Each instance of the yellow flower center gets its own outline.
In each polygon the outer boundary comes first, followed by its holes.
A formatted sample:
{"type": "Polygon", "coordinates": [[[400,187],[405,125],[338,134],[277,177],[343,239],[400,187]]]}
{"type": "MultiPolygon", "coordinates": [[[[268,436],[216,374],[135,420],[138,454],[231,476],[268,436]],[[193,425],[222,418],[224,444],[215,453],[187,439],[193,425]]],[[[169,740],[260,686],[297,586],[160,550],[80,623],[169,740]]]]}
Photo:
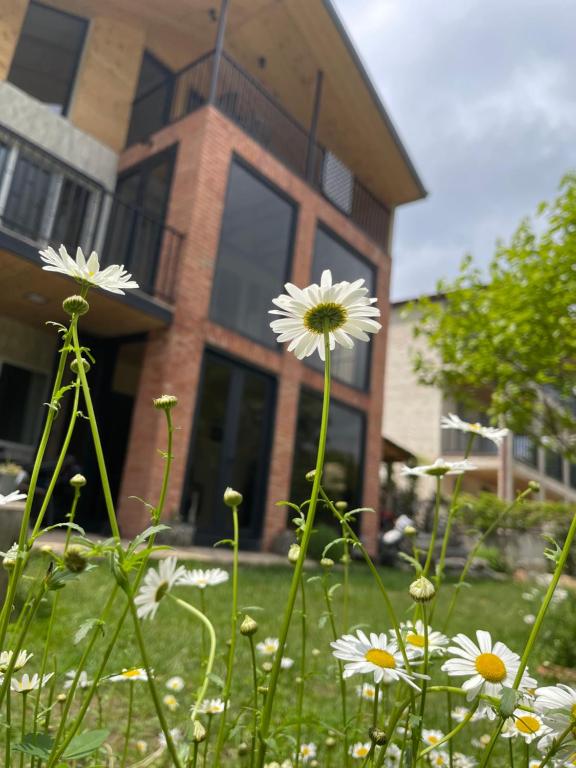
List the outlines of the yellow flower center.
{"type": "Polygon", "coordinates": [[[428,740],[429,744],[434,745],[432,744],[437,744],[440,740],[437,736],[433,735],[428,736],[428,740]]]}
{"type": "Polygon", "coordinates": [[[141,675],[141,670],[139,669],[131,669],[122,672],[122,676],[126,678],[132,678],[137,677],[141,675]]]}
{"type": "Polygon", "coordinates": [[[425,644],[425,637],[421,635],[415,634],[408,634],[406,638],[407,643],[415,646],[420,648],[424,648],[425,644]]]}
{"type": "Polygon", "coordinates": [[[506,668],[502,660],[496,655],[492,653],[482,653],[476,658],[475,665],[477,672],[489,682],[494,683],[501,683],[506,677],[507,673],[506,668]]]}
{"type": "Polygon", "coordinates": [[[540,728],[540,724],[538,720],[534,717],[529,715],[524,715],[516,719],[515,724],[516,727],[519,732],[527,734],[533,734],[538,732],[540,728]]]}
{"type": "Polygon", "coordinates": [[[472,430],[476,432],[480,432],[481,428],[482,430],[482,426],[479,422],[470,425],[472,430]]]}
{"type": "Polygon", "coordinates": [[[356,749],[356,753],[358,757],[363,757],[367,755],[369,751],[369,749],[364,746],[361,746],[356,749]]]}
{"type": "Polygon", "coordinates": [[[393,655],[386,651],[379,649],[369,649],[365,655],[365,660],[379,667],[386,669],[394,669],[396,666],[396,662],[393,655]]]}
{"type": "Polygon", "coordinates": [[[328,331],[334,331],[341,327],[346,321],[348,316],[345,307],[334,302],[324,302],[313,307],[307,310],[303,319],[304,326],[310,331],[317,334],[324,334],[325,324],[328,331]]]}

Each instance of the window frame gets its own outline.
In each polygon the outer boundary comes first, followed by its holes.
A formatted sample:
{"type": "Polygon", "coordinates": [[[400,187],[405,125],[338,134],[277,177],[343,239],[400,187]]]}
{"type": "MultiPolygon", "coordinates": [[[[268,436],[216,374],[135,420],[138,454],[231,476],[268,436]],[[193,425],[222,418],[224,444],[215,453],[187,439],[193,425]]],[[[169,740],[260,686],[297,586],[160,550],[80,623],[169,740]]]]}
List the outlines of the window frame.
{"type": "MultiPolygon", "coordinates": [[[[223,237],[223,229],[224,219],[230,196],[230,180],[233,164],[237,164],[292,207],[293,211],[292,221],[288,237],[286,267],[282,279],[281,291],[285,283],[289,281],[292,273],[295,251],[296,236],[299,224],[300,204],[285,191],[252,165],[244,157],[233,151],[228,164],[226,192],[220,220],[218,243],[211,286],[210,304],[208,314],[208,318],[210,322],[239,336],[259,345],[267,350],[279,355],[283,355],[285,351],[284,345],[280,344],[273,338],[269,344],[231,325],[226,325],[212,317],[212,299],[217,269],[223,237]]],[[[270,296],[270,307],[272,300],[276,297],[270,296]]]]}
{"type": "MultiPolygon", "coordinates": [[[[84,55],[87,39],[91,24],[91,19],[66,11],[54,7],[38,0],[30,0],[27,7],[19,33],[17,42],[8,72],[7,81],[11,82],[9,78],[18,44],[22,35],[25,21],[29,11],[32,6],[36,6],[61,15],[73,19],[82,23],[83,29],[76,59],[72,70],[73,74],[70,80],[66,97],[62,106],[62,111],[58,114],[62,117],[67,117],[69,113],[82,59],[84,55]]],[[[47,106],[46,102],[43,102],[38,99],[43,106],[47,106]]],[[[38,98],[28,93],[31,98],[38,98]]]]}

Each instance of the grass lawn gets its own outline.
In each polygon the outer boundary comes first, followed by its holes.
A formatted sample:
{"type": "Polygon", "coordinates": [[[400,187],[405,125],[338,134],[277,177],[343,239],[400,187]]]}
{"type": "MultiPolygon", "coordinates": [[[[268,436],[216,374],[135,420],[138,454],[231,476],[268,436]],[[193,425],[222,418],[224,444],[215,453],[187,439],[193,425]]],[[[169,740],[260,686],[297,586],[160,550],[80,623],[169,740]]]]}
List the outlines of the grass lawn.
{"type": "MultiPolygon", "coordinates": [[[[163,684],[172,675],[182,676],[186,682],[185,689],[176,695],[181,706],[176,712],[166,712],[170,725],[185,728],[189,708],[202,673],[201,652],[202,632],[190,615],[165,599],[160,606],[155,620],[144,622],[144,631],[151,660],[162,696],[167,693],[163,684]]],[[[306,686],[304,740],[322,744],[331,727],[340,727],[340,707],[336,682],[336,667],[328,645],[331,638],[329,626],[322,618],[325,608],[320,583],[313,581],[307,585],[308,668],[306,686]]],[[[464,591],[450,631],[471,633],[478,628],[489,629],[494,636],[520,652],[530,630],[521,617],[530,610],[521,597],[524,588],[516,583],[483,581],[464,591]]],[[[61,592],[59,615],[52,642],[58,648],[60,691],[65,671],[76,667],[83,645],[73,644],[74,634],[84,620],[98,615],[115,583],[104,564],[70,584],[61,592]]],[[[277,635],[291,574],[289,567],[242,567],[240,577],[240,607],[258,621],[259,628],[255,641],[277,635]]],[[[355,563],[352,567],[350,610],[351,624],[375,631],[386,631],[390,625],[377,590],[365,566],[355,563]]],[[[248,639],[239,636],[230,721],[237,724],[230,740],[234,744],[249,740],[250,711],[252,684],[248,639]]],[[[299,612],[294,620],[286,654],[297,661],[291,669],[282,671],[280,691],[275,710],[275,721],[293,722],[299,661],[301,652],[299,612]]],[[[218,641],[216,675],[223,677],[228,634],[231,587],[229,583],[205,589],[208,615],[215,625],[218,641]]],[[[110,740],[120,749],[125,719],[128,683],[104,682],[100,688],[106,725],[116,733],[110,740]]],[[[135,688],[136,718],[132,739],[146,739],[151,750],[156,747],[159,730],[145,684],[137,683],[135,688]]],[[[141,663],[129,618],[106,669],[109,674],[141,663]]],[[[409,619],[408,574],[384,569],[382,573],[400,620],[409,619]]],[[[49,607],[45,606],[25,646],[36,654],[29,671],[36,671],[48,625],[49,607]]],[[[448,585],[440,596],[435,625],[439,628],[452,588],[448,585]]],[[[349,708],[353,712],[359,703],[355,686],[362,681],[357,676],[348,682],[349,708]]],[[[179,588],[175,593],[200,605],[200,591],[195,588],[179,588]]],[[[364,702],[365,730],[354,734],[354,740],[365,740],[370,717],[368,703],[364,702]]],[[[101,652],[115,623],[110,621],[96,647],[101,652]]],[[[227,765],[244,765],[234,750],[230,750],[227,765]]],[[[333,596],[338,621],[341,615],[341,589],[333,596]]],[[[457,743],[459,749],[470,753],[468,732],[457,743]]],[[[490,730],[487,720],[473,726],[478,735],[490,730]]],[[[208,696],[217,697],[220,692],[216,680],[210,687],[208,696]]],[[[290,749],[286,737],[282,736],[283,756],[289,756],[290,749]]],[[[95,704],[87,721],[95,725],[97,708],[95,704]]],[[[89,676],[100,657],[97,653],[88,667],[89,676]]],[[[342,575],[336,569],[329,577],[335,584],[342,575]]],[[[430,712],[442,709],[430,699],[430,712]]],[[[138,755],[131,749],[129,762],[134,762],[138,755]]],[[[435,726],[445,729],[446,723],[438,719],[435,726]]],[[[285,728],[285,734],[294,735],[292,725],[285,728]]],[[[119,596],[117,614],[125,601],[119,596]]],[[[319,765],[327,765],[321,752],[319,765]]],[[[260,671],[261,682],[265,684],[265,673],[260,671]]],[[[309,571],[308,576],[319,575],[318,571],[309,571]]]]}

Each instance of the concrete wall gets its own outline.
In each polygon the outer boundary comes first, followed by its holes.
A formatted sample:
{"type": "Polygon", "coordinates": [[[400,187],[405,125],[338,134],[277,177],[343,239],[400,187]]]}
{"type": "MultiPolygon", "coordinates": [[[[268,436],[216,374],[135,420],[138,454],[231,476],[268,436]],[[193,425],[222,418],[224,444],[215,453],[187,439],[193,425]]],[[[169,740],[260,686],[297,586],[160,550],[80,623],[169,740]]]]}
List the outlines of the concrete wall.
{"type": "MultiPolygon", "coordinates": [[[[51,374],[57,342],[57,337],[55,331],[50,332],[26,325],[11,318],[0,316],[0,361],[5,361],[24,368],[42,373],[51,374]]],[[[30,315],[34,316],[33,308],[30,315]]]]}

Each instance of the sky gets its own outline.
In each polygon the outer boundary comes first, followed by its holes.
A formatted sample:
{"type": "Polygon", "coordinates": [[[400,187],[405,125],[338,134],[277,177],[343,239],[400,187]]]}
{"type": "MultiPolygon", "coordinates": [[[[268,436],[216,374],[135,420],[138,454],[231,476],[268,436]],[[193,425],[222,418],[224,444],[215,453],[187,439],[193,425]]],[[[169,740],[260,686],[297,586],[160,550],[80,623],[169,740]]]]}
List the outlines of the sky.
{"type": "Polygon", "coordinates": [[[392,298],[399,300],[434,291],[438,279],[456,276],[462,257],[469,252],[480,266],[489,263],[498,238],[508,240],[522,218],[533,213],[539,201],[554,198],[561,176],[576,167],[576,0],[333,0],[429,193],[426,200],[402,207],[397,212],[393,250],[392,298]]]}

